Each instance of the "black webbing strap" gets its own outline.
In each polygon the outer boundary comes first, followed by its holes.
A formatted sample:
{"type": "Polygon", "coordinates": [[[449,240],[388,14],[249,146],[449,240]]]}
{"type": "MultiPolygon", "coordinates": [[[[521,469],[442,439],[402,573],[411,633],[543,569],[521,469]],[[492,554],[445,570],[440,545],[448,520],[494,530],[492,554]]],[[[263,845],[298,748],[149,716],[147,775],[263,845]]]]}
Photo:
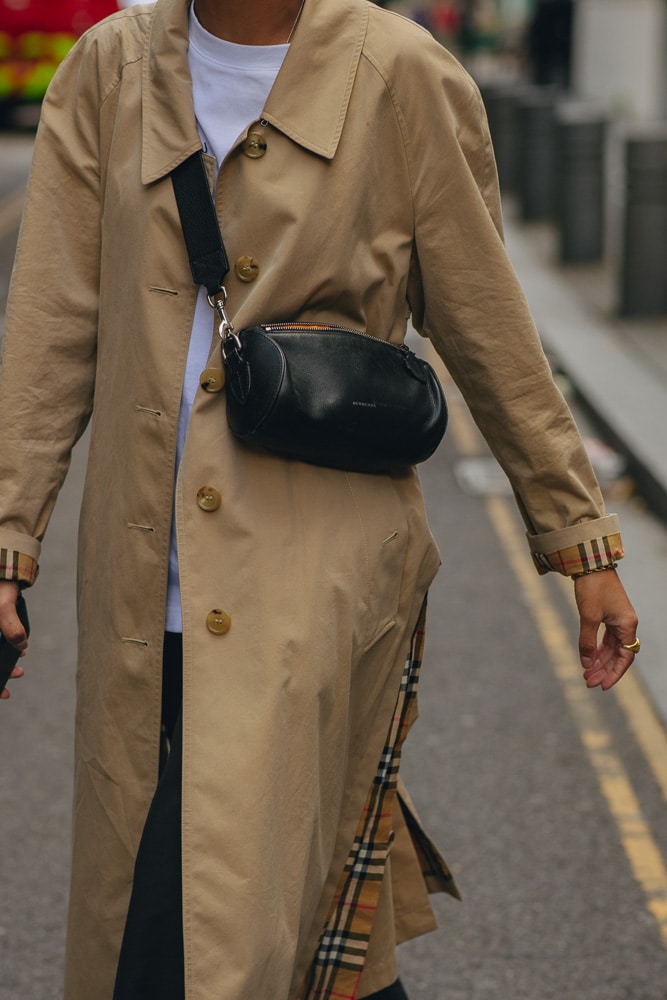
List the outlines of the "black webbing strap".
{"type": "Polygon", "coordinates": [[[209,295],[213,295],[221,289],[229,269],[228,259],[220,231],[210,190],[205,166],[201,151],[197,151],[172,171],[171,176],[194,281],[206,287],[209,295]]]}

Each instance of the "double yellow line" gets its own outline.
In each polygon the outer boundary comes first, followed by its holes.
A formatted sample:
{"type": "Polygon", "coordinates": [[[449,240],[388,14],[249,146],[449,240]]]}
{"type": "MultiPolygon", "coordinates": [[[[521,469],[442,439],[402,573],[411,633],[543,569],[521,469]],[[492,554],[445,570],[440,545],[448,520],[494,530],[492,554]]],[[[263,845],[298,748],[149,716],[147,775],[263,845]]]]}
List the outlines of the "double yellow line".
{"type": "MultiPolygon", "coordinates": [[[[643,814],[638,800],[602,715],[595,694],[587,689],[583,680],[578,651],[572,639],[572,628],[567,626],[549,598],[547,587],[534,570],[513,505],[507,499],[496,496],[485,499],[489,519],[522,592],[576,725],[584,747],[619,833],[620,839],[635,878],[643,890],[646,906],[657,922],[663,943],[667,948],[667,867],[643,814]]],[[[630,670],[611,693],[617,700],[667,803],[667,734],[635,674],[630,670]]],[[[463,401],[454,389],[449,393],[450,429],[458,452],[463,456],[479,455],[483,450],[482,440],[470,417],[463,401]]],[[[559,582],[574,606],[573,590],[571,582],[558,576],[559,582]]],[[[445,383],[449,379],[439,367],[445,383]]]]}

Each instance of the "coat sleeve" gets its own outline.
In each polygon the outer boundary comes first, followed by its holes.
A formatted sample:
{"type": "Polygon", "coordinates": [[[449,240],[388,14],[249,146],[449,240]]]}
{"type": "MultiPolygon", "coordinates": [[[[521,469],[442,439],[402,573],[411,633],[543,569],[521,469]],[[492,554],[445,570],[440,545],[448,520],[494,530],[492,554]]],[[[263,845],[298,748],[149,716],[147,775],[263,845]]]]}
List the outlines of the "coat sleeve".
{"type": "Polygon", "coordinates": [[[84,38],[60,67],[46,97],[36,142],[26,204],[9,295],[0,380],[0,579],[17,579],[26,586],[36,577],[41,541],[70,462],[71,451],[86,425],[92,410],[95,375],[100,245],[99,94],[95,69],[84,38]]]}
{"type": "Polygon", "coordinates": [[[416,328],[431,340],[463,395],[480,430],[510,480],[527,528],[529,545],[539,572],[555,570],[569,575],[620,559],[623,553],[616,515],[605,515],[602,497],[582,442],[565,401],[555,385],[536,330],[504,246],[497,175],[486,118],[478,89],[462,68],[441,47],[427,39],[421,45],[411,83],[403,87],[400,97],[406,153],[414,195],[415,251],[408,294],[416,328]]]}

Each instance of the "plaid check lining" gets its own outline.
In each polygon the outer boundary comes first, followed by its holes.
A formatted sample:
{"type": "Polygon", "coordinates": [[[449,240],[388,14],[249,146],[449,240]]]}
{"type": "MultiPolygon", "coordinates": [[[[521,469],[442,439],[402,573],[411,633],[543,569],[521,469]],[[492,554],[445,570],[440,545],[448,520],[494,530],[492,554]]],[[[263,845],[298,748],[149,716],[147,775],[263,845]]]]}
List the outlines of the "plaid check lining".
{"type": "Polygon", "coordinates": [[[0,548],[0,580],[15,581],[29,585],[33,584],[37,576],[38,568],[36,560],[29,556],[12,549],[0,548]]]}
{"type": "Polygon", "coordinates": [[[550,553],[533,553],[533,558],[539,572],[543,574],[550,571],[554,571],[567,576],[586,572],[597,568],[610,567],[624,557],[624,552],[620,532],[600,537],[550,553]]]}
{"type": "Polygon", "coordinates": [[[309,974],[302,1000],[355,1000],[368,949],[369,941],[387,860],[393,838],[392,823],[392,805],[396,790],[402,747],[411,723],[423,653],[426,606],[425,600],[412,638],[387,739],[357,829],[309,974]]]}

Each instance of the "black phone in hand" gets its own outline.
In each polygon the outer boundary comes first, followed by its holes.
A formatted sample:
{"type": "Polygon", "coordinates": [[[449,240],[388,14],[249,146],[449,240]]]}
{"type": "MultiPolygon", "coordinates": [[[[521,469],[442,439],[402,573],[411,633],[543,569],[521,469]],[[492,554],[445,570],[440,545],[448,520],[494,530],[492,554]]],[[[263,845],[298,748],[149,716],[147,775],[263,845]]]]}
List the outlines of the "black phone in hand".
{"type": "MultiPolygon", "coordinates": [[[[0,636],[0,692],[4,689],[20,656],[19,650],[7,641],[1,633],[0,636]]],[[[29,636],[30,628],[26,604],[22,595],[18,595],[16,606],[17,614],[27,633],[29,636]]]]}

